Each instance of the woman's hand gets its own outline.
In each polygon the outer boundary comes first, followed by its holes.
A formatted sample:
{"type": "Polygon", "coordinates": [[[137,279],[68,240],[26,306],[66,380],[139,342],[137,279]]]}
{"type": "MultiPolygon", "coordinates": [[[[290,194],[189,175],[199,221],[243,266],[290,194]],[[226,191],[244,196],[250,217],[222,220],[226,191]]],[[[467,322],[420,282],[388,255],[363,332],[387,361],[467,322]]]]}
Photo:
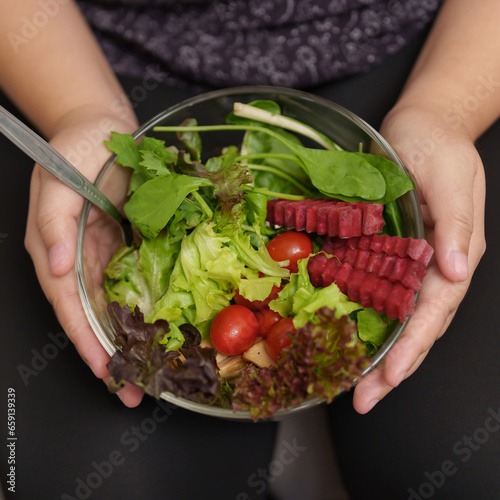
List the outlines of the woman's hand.
{"type": "MultiPolygon", "coordinates": [[[[58,320],[77,350],[96,376],[108,383],[109,375],[106,365],[110,358],[97,339],[88,322],[80,301],[74,268],[78,221],[84,199],[36,164],[32,177],[25,245],[33,260],[38,278],[45,294],[55,310],[58,320]]],[[[135,127],[134,121],[120,121],[114,116],[78,111],[65,117],[50,143],[71,161],[89,180],[93,181],[110,153],[103,144],[103,140],[109,139],[109,131],[132,132],[135,127]]],[[[111,250],[105,239],[100,236],[105,226],[116,223],[98,209],[92,208],[89,218],[87,233],[91,235],[89,244],[95,252],[97,268],[102,271],[110,257],[111,250]]],[[[128,407],[136,406],[141,400],[143,391],[129,384],[117,394],[128,407]]]]}
{"type": "Polygon", "coordinates": [[[437,110],[430,111],[415,107],[397,107],[386,117],[381,130],[382,134],[395,149],[414,177],[423,214],[427,240],[435,248],[435,256],[430,263],[417,304],[415,312],[400,338],[386,356],[385,361],[357,385],[354,394],[354,407],[360,413],[365,413],[420,366],[435,341],[444,334],[468,288],[473,274],[485,250],[484,225],[485,179],[481,160],[467,131],[457,123],[446,121],[444,112],[437,110]]]}

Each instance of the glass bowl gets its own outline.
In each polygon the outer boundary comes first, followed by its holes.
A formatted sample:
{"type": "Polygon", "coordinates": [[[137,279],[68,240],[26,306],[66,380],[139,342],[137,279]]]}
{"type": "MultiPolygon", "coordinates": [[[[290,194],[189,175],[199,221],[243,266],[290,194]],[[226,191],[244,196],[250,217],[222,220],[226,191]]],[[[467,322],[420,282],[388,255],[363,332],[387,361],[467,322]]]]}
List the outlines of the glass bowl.
{"type": "MultiPolygon", "coordinates": [[[[327,136],[346,150],[358,151],[361,143],[363,151],[372,151],[386,156],[408,174],[400,159],[388,143],[369,125],[353,113],[325,99],[300,91],[285,88],[261,86],[250,86],[223,89],[203,94],[180,103],[160,113],[135,132],[134,137],[138,139],[146,134],[175,144],[175,134],[157,133],[152,130],[157,126],[178,125],[188,118],[196,118],[199,125],[222,123],[236,101],[246,103],[261,99],[273,100],[280,105],[283,114],[308,124],[327,136]]],[[[107,311],[103,285],[103,271],[121,242],[119,226],[110,218],[100,217],[96,223],[95,210],[91,212],[91,203],[85,201],[79,221],[76,260],[76,275],[81,300],[90,325],[105,350],[111,355],[117,350],[113,341],[115,332],[107,311]]],[[[116,156],[112,155],[104,165],[95,183],[117,206],[122,206],[125,200],[127,185],[127,175],[124,168],[114,163],[116,156]]],[[[410,191],[398,200],[403,219],[404,235],[423,239],[424,233],[421,211],[415,191],[410,191]]],[[[236,420],[250,420],[249,413],[200,404],[176,396],[170,393],[164,393],[160,396],[167,401],[185,409],[212,416],[236,420]]],[[[204,134],[204,152],[216,154],[217,149],[232,144],[240,144],[242,132],[226,132],[204,134]]],[[[363,372],[363,377],[378,365],[401,335],[407,323],[398,322],[389,337],[372,358],[372,365],[363,372]]],[[[313,398],[296,408],[277,411],[274,418],[279,419],[311,409],[324,402],[313,398]]]]}

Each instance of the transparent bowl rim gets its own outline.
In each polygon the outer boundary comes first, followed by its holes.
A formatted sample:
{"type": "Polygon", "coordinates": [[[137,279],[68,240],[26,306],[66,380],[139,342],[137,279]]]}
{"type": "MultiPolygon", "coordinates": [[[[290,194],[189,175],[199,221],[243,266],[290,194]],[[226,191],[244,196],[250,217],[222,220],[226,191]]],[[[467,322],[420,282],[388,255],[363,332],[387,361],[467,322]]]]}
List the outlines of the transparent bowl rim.
{"type": "MultiPolygon", "coordinates": [[[[180,110],[218,98],[239,95],[277,94],[314,102],[343,115],[354,123],[362,130],[408,175],[412,177],[395,151],[385,139],[370,125],[358,116],[344,107],[329,100],[304,91],[281,87],[258,85],[231,87],[207,92],[190,98],[170,107],[152,118],[141,126],[132,134],[135,140],[139,138],[159,123],[180,110]]],[[[91,327],[101,344],[110,356],[116,351],[116,347],[104,330],[93,309],[87,290],[83,267],[83,245],[88,216],[92,205],[89,201],[85,201],[80,217],[78,226],[75,268],[78,289],[84,311],[91,327]]],[[[225,409],[193,402],[167,392],[163,392],[160,398],[185,409],[212,416],[235,420],[250,420],[249,412],[240,411],[234,412],[230,409],[225,409]]],[[[363,378],[378,365],[400,337],[408,321],[408,317],[405,322],[399,322],[390,336],[372,358],[372,364],[364,370],[361,376],[355,383],[363,378]]],[[[425,238],[424,228],[421,210],[415,190],[408,192],[413,213],[416,233],[416,238],[425,238]]],[[[284,417],[313,408],[323,402],[316,399],[306,401],[296,408],[278,410],[273,418],[277,420],[284,417]]],[[[99,186],[107,172],[115,162],[116,155],[112,154],[105,163],[96,178],[95,185],[99,186]]],[[[419,297],[417,293],[415,300],[419,297]]]]}

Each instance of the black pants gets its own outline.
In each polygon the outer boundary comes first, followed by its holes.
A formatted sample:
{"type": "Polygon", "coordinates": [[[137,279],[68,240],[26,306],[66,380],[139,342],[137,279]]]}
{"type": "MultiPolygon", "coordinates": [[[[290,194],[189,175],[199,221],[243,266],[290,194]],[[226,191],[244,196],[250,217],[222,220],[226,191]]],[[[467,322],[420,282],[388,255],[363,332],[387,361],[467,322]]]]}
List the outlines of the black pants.
{"type": "MultiPolygon", "coordinates": [[[[0,381],[5,399],[9,387],[16,392],[16,441],[13,455],[7,444],[6,403],[2,404],[0,468],[3,489],[12,487],[11,465],[14,469],[16,498],[24,500],[57,498],[124,499],[208,499],[265,498],[267,491],[261,480],[256,486],[262,470],[267,471],[271,461],[276,428],[274,423],[254,425],[223,421],[156,404],[150,397],[134,410],[126,409],[88,370],[64,335],[38,284],[30,259],[23,245],[32,162],[0,136],[1,161],[0,176],[0,324],[3,346],[0,350],[0,381]]],[[[494,225],[500,212],[499,197],[491,196],[487,203],[488,251],[477,272],[469,292],[446,336],[437,343],[419,371],[364,417],[353,412],[350,394],[341,397],[328,408],[333,442],[351,499],[388,500],[431,498],[451,500],[492,499],[500,498],[500,394],[498,390],[500,377],[498,322],[496,316],[500,239],[494,225]]],[[[395,101],[420,47],[421,38],[373,72],[310,90],[343,105],[376,127],[395,101]]],[[[193,91],[155,87],[138,80],[122,79],[141,122],[190,95],[193,91]]],[[[477,143],[486,168],[489,187],[500,185],[496,163],[500,158],[495,137],[500,131],[498,123],[477,143]]],[[[14,109],[3,96],[0,103],[14,109]]]]}

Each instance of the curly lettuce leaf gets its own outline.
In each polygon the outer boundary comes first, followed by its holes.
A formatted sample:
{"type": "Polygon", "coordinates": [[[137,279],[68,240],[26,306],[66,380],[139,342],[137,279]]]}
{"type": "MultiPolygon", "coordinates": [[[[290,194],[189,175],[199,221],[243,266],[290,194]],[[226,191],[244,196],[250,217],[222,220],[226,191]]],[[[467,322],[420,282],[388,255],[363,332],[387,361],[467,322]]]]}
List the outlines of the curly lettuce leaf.
{"type": "Polygon", "coordinates": [[[363,308],[360,304],[350,301],[347,296],[343,294],[335,283],[333,283],[327,287],[321,287],[315,288],[311,283],[307,268],[308,258],[299,260],[298,265],[298,272],[292,275],[289,283],[283,287],[276,299],[270,302],[269,307],[284,317],[293,316],[294,327],[299,328],[303,326],[308,322],[312,322],[316,321],[316,311],[324,306],[334,309],[337,317],[350,314],[352,312],[363,308]]]}
{"type": "Polygon", "coordinates": [[[355,381],[370,364],[370,360],[366,355],[366,348],[357,335],[356,323],[346,315],[338,318],[334,310],[324,307],[316,312],[317,322],[308,322],[291,337],[291,344],[282,351],[277,367],[257,368],[253,365],[244,369],[241,379],[237,379],[233,397],[233,411],[248,410],[254,420],[270,418],[280,409],[297,407],[306,400],[316,398],[330,402],[341,392],[350,389],[355,381]]]}
{"type": "Polygon", "coordinates": [[[238,284],[241,276],[244,271],[244,265],[230,248],[226,246],[229,240],[226,236],[217,235],[213,229],[213,222],[207,220],[198,225],[192,232],[183,239],[180,252],[173,270],[168,291],[155,305],[152,317],[153,321],[162,318],[172,321],[180,321],[185,318],[192,324],[196,326],[206,335],[207,331],[201,325],[213,318],[221,310],[229,304],[234,293],[232,288],[238,284]]]}
{"type": "Polygon", "coordinates": [[[154,304],[165,294],[168,288],[171,273],[181,246],[181,242],[185,232],[180,226],[175,232],[166,230],[161,233],[154,239],[143,239],[139,248],[123,247],[116,253],[104,271],[105,279],[104,283],[108,302],[117,302],[122,306],[127,305],[133,310],[137,305],[144,314],[148,315],[153,309],[154,304]]]}
{"type": "Polygon", "coordinates": [[[108,264],[104,272],[104,286],[108,303],[117,302],[122,306],[127,305],[133,309],[137,304],[142,310],[147,311],[151,309],[153,305],[147,283],[142,273],[138,260],[138,250],[133,247],[124,247],[119,249],[108,264]]]}
{"type": "Polygon", "coordinates": [[[286,277],[289,273],[270,258],[265,247],[257,250],[250,245],[248,237],[240,230],[231,225],[236,232],[232,238],[228,225],[223,232],[215,232],[215,223],[208,219],[201,223],[188,235],[183,239],[179,255],[175,263],[167,292],[154,306],[153,312],[148,316],[148,320],[166,319],[173,324],[191,323],[199,329],[205,339],[208,334],[209,324],[218,312],[230,304],[235,289],[241,289],[244,296],[250,300],[264,300],[270,293],[273,285],[279,285],[282,277],[286,277]],[[259,279],[259,271],[267,275],[259,279]]]}

